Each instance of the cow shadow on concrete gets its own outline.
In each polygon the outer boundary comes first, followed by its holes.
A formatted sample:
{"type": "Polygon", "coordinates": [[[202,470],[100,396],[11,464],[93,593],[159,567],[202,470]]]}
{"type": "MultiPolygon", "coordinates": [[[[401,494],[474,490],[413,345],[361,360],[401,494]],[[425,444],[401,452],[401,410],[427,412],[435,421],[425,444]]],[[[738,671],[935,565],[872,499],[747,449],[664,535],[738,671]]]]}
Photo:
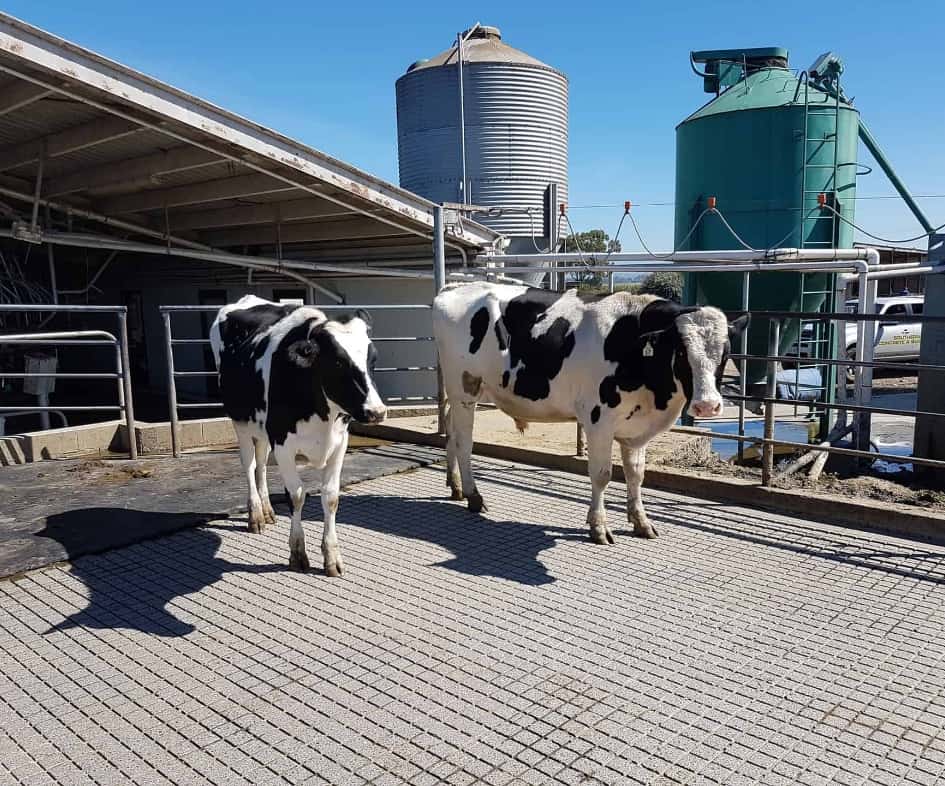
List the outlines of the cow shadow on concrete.
{"type": "Polygon", "coordinates": [[[77,627],[106,629],[126,628],[160,636],[184,636],[194,631],[196,626],[174,615],[173,604],[179,598],[200,591],[231,572],[264,573],[286,570],[284,565],[256,565],[232,562],[217,555],[223,539],[217,530],[244,530],[245,525],[237,522],[212,528],[198,526],[221,516],[214,514],[149,512],[111,508],[87,508],[50,516],[37,536],[56,539],[73,561],[69,573],[82,581],[88,594],[87,605],[50,628],[49,633],[77,627]],[[129,529],[137,533],[135,546],[92,556],[97,551],[128,545],[129,529]],[[100,533],[93,536],[87,531],[91,523],[104,531],[117,530],[118,534],[110,541],[100,533]],[[186,528],[190,530],[175,537],[153,539],[186,528]],[[142,540],[142,532],[149,532],[151,540],[142,540]],[[89,548],[93,545],[108,544],[101,548],[89,548]]]}
{"type": "Polygon", "coordinates": [[[468,512],[465,502],[452,503],[445,499],[392,497],[372,495],[344,497],[338,512],[339,526],[355,526],[381,533],[432,543],[452,553],[453,557],[433,565],[473,576],[490,576],[535,586],[550,584],[556,580],[540,560],[540,554],[564,539],[587,540],[586,533],[575,529],[525,523],[511,520],[497,520],[468,512]]]}

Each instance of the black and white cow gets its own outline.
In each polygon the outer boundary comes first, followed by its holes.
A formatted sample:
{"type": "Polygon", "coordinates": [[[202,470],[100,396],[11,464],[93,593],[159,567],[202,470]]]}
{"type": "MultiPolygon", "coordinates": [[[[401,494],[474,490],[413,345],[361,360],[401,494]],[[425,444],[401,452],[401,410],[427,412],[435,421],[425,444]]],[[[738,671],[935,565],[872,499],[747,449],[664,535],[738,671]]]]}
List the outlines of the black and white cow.
{"type": "Polygon", "coordinates": [[[372,424],[383,420],[387,412],[371,378],[376,354],[370,338],[370,319],[362,310],[350,319],[329,319],[317,308],[274,303],[249,295],[221,309],[209,331],[225,412],[232,419],[239,442],[241,461],[248,487],[249,530],[257,533],[276,520],[268,494],[266,466],[272,450],[292,506],[290,538],[290,568],[303,571],[309,568],[301,519],[305,493],[296,465],[296,455],[306,456],[310,466],[323,470],[321,495],[324,517],[322,548],[326,575],[339,576],[344,569],[335,530],[342,465],[348,442],[348,424],[351,419],[372,424]]]}
{"type": "Polygon", "coordinates": [[[722,400],[718,389],[732,340],[748,325],[747,316],[729,324],[721,311],[711,307],[687,308],[654,296],[620,293],[584,302],[574,290],[563,294],[523,286],[482,283],[449,285],[434,299],[433,324],[448,402],[448,481],[455,499],[467,498],[472,512],[485,508],[470,467],[475,407],[481,397],[493,402],[523,429],[528,422],[578,421],[585,428],[592,499],[587,519],[595,543],[615,542],[607,525],[602,493],[611,479],[613,440],[620,444],[627,485],[627,516],[635,535],[651,538],[658,534],[645,514],[640,494],[647,442],[673,425],[688,400],[690,414],[704,418],[721,414],[722,400]]]}

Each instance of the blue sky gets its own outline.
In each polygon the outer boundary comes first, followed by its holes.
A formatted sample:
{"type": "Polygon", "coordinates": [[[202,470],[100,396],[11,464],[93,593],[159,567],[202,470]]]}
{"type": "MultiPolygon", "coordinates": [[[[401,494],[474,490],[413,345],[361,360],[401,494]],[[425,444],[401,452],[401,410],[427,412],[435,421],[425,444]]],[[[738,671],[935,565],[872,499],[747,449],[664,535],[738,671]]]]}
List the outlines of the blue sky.
{"type": "MultiPolygon", "coordinates": [[[[458,31],[477,21],[501,27],[505,41],[564,71],[570,78],[570,185],[573,222],[578,229],[598,227],[614,232],[624,198],[634,200],[637,219],[650,247],[672,245],[672,205],[674,189],[674,126],[707,99],[687,63],[690,49],[778,45],[790,49],[792,67],[805,68],[823,51],[835,51],[845,60],[844,86],[913,194],[945,194],[945,109],[941,44],[945,7],[941,0],[843,3],[695,2],[485,2],[469,4],[371,2],[202,2],[169,0],[156,4],[7,0],[5,11],[251,118],[397,183],[394,81],[411,62],[446,49],[458,31]]],[[[878,234],[899,239],[920,233],[917,224],[897,199],[858,199],[857,223],[878,234]]],[[[860,179],[858,197],[883,197],[895,192],[879,171],[860,179]]],[[[945,197],[919,200],[935,223],[945,223],[945,197]]],[[[624,233],[624,249],[637,248],[636,241],[624,233]]],[[[861,148],[860,160],[871,163],[861,148]]]]}

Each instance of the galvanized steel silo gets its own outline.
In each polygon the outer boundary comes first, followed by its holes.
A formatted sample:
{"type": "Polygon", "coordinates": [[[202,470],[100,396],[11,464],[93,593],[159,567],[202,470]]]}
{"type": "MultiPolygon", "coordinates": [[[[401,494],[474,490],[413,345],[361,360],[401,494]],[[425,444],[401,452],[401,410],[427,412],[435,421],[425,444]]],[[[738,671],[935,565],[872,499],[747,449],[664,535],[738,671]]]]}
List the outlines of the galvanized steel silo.
{"type": "Polygon", "coordinates": [[[466,189],[462,187],[460,91],[457,45],[430,59],[412,64],[396,83],[400,185],[435,202],[462,202],[496,209],[490,214],[476,214],[473,218],[510,238],[509,253],[528,253],[548,246],[542,219],[548,185],[557,184],[559,202],[567,201],[568,120],[568,80],[562,73],[503,42],[498,28],[480,26],[471,32],[463,45],[462,77],[466,160],[466,189]]]}

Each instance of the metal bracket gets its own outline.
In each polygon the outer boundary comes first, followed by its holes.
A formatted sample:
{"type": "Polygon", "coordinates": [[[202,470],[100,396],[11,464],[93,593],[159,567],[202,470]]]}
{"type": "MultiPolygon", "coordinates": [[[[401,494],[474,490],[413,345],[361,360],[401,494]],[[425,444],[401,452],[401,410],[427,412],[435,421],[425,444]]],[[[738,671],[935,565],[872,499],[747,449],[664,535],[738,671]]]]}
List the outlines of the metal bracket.
{"type": "Polygon", "coordinates": [[[12,225],[12,235],[14,239],[31,244],[41,244],[43,241],[43,232],[42,228],[38,226],[34,228],[28,223],[21,221],[14,221],[12,225]]]}

